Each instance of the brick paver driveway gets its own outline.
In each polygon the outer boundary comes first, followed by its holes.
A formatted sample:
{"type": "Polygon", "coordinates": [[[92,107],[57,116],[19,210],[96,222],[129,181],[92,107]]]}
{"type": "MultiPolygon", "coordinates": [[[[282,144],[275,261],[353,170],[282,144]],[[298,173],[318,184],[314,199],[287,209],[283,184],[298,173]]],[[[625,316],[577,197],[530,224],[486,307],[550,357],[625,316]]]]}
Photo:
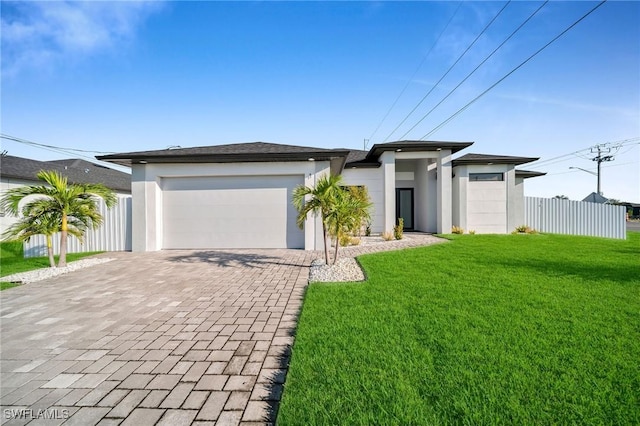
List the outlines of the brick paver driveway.
{"type": "Polygon", "coordinates": [[[308,277],[308,265],[316,254],[299,250],[233,250],[229,251],[168,251],[149,253],[110,253],[105,255],[116,260],[65,275],[1,292],[1,399],[3,424],[133,425],[231,424],[274,421],[286,371],[295,323],[308,277]]]}

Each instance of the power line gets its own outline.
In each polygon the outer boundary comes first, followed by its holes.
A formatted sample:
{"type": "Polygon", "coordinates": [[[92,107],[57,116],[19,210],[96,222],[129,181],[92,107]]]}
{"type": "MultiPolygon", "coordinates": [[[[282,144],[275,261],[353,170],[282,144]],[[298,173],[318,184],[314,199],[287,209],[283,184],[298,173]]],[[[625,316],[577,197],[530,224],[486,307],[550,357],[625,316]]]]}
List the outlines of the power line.
{"type": "Polygon", "coordinates": [[[604,4],[608,0],[603,0],[559,34],[517,66],[471,101],[457,111],[421,138],[422,141],[437,131],[463,112],[470,106],[490,91],[524,65],[557,40],[596,10],[604,4]]]}
{"type": "MultiPolygon", "coordinates": [[[[587,157],[582,157],[578,154],[585,152],[585,154],[590,152],[592,146],[573,152],[548,159],[544,160],[540,160],[530,163],[530,166],[537,167],[543,166],[547,166],[572,159],[572,158],[561,160],[563,158],[577,156],[583,159],[590,159],[587,157]]],[[[640,137],[631,138],[609,142],[602,143],[602,145],[606,144],[613,145],[618,145],[621,147],[632,145],[639,144],[640,137]]]]}
{"type": "Polygon", "coordinates": [[[405,117],[385,139],[384,142],[388,141],[392,134],[396,132],[416,110],[432,92],[466,54],[475,44],[478,40],[486,31],[501,14],[511,2],[511,0],[508,0],[505,4],[497,13],[459,57],[456,60],[442,76],[436,83],[409,113],[405,117]]]}
{"type": "Polygon", "coordinates": [[[1,138],[28,145],[35,146],[63,151],[69,151],[87,153],[108,154],[112,154],[115,152],[104,152],[100,151],[84,150],[80,149],[59,147],[57,146],[38,143],[20,138],[12,136],[5,134],[0,134],[1,138]]]}
{"type": "Polygon", "coordinates": [[[488,60],[505,44],[525,25],[550,1],[547,0],[539,7],[523,22],[498,46],[483,60],[457,85],[430,110],[415,124],[398,139],[403,139],[408,134],[424,120],[450,96],[488,60]]]}
{"type": "Polygon", "coordinates": [[[60,153],[77,157],[87,160],[93,163],[104,164],[111,168],[117,167],[118,168],[126,169],[126,167],[113,164],[98,160],[95,158],[80,153],[112,154],[113,152],[92,151],[79,149],[57,147],[53,145],[43,144],[34,142],[4,134],[0,134],[0,138],[20,143],[37,148],[46,150],[60,154],[60,153]]]}
{"type": "MultiPolygon", "coordinates": [[[[405,92],[408,87],[413,81],[414,78],[418,72],[422,67],[427,58],[438,43],[443,35],[446,31],[453,20],[458,13],[464,1],[460,1],[456,9],[441,32],[411,76],[408,80],[403,88],[392,104],[387,111],[384,116],[375,129],[371,135],[367,140],[368,141],[372,139],[385,121],[388,117],[390,113],[396,105],[399,100],[405,92]]],[[[366,143],[365,145],[365,151],[366,149],[366,143]]]]}

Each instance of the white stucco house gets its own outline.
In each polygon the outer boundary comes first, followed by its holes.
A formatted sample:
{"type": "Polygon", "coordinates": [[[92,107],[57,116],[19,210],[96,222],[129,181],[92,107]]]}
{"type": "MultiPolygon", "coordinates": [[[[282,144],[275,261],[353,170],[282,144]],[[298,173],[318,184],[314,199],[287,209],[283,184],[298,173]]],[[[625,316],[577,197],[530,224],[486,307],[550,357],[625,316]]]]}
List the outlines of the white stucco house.
{"type": "Polygon", "coordinates": [[[516,170],[516,166],[533,161],[538,158],[469,154],[453,158],[459,151],[471,146],[472,142],[400,141],[374,145],[369,151],[345,149],[326,149],[259,142],[114,154],[98,157],[98,159],[132,167],[133,251],[150,251],[167,249],[258,248],[297,248],[312,250],[322,249],[321,223],[317,217],[308,217],[302,230],[296,226],[297,213],[291,202],[293,189],[299,185],[313,186],[319,177],[327,173],[342,174],[345,184],[366,186],[373,202],[372,232],[390,232],[401,216],[407,230],[448,234],[454,225],[481,233],[508,233],[524,222],[523,197],[524,179],[544,173],[516,170]]]}

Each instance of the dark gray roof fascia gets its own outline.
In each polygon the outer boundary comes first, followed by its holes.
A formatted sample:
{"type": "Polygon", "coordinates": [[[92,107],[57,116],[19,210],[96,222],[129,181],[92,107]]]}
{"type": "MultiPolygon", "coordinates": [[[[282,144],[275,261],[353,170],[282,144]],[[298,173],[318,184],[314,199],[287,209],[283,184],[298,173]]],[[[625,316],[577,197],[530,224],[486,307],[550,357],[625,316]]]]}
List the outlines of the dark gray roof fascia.
{"type": "Polygon", "coordinates": [[[453,166],[473,164],[511,164],[518,165],[536,161],[540,158],[497,155],[477,154],[466,154],[453,160],[452,163],[453,166]]]}
{"type": "Polygon", "coordinates": [[[538,177],[543,176],[547,174],[546,172],[542,172],[525,170],[520,170],[516,169],[515,172],[516,177],[527,178],[538,177]]]}

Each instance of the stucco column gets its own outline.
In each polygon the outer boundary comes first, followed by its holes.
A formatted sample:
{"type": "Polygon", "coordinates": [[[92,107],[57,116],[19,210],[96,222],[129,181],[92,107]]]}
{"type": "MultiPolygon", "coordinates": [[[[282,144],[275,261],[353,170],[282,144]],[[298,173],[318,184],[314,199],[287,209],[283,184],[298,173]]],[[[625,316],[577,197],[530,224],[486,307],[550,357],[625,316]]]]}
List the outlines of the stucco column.
{"type": "Polygon", "coordinates": [[[452,226],[452,175],[451,154],[451,150],[442,150],[437,159],[437,201],[438,205],[437,228],[437,233],[450,233],[452,226]]]}
{"type": "Polygon", "coordinates": [[[415,198],[416,214],[414,228],[418,231],[427,232],[428,226],[428,183],[427,170],[430,159],[417,159],[415,173],[415,198]]]}
{"type": "Polygon", "coordinates": [[[384,199],[384,232],[392,232],[395,225],[396,219],[395,191],[396,187],[395,178],[395,152],[391,151],[385,151],[380,157],[382,173],[383,173],[384,199]]]}
{"type": "Polygon", "coordinates": [[[514,230],[518,226],[524,224],[524,197],[522,179],[517,179],[515,175],[515,167],[511,165],[505,174],[507,213],[507,228],[504,232],[508,233],[514,230]]]}

